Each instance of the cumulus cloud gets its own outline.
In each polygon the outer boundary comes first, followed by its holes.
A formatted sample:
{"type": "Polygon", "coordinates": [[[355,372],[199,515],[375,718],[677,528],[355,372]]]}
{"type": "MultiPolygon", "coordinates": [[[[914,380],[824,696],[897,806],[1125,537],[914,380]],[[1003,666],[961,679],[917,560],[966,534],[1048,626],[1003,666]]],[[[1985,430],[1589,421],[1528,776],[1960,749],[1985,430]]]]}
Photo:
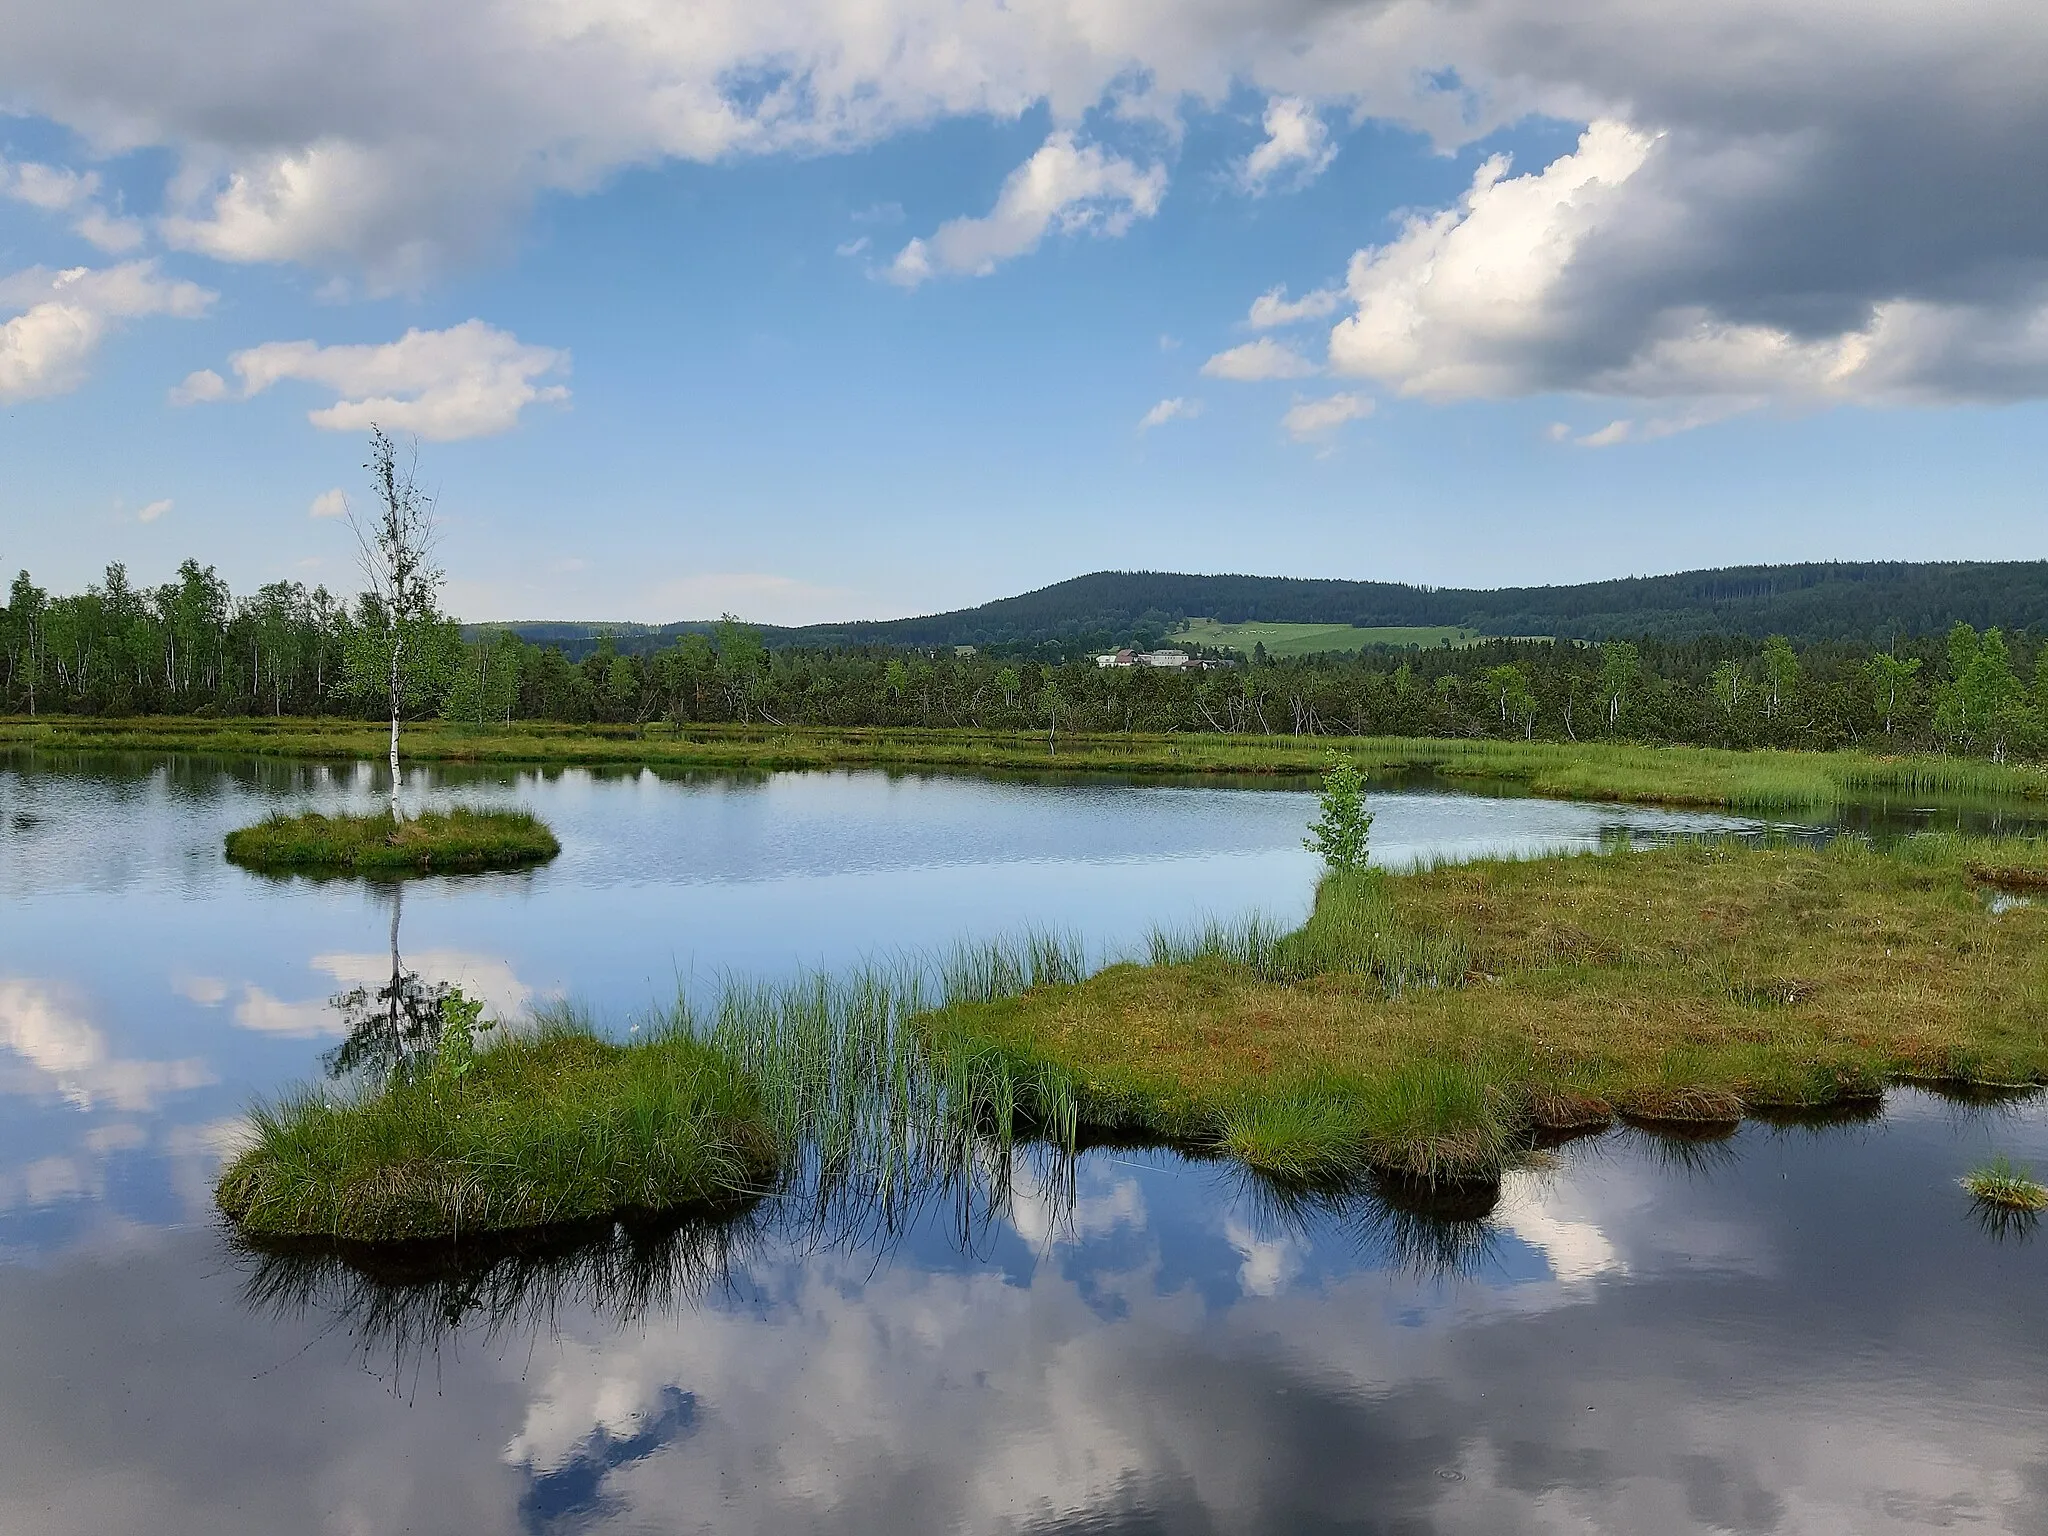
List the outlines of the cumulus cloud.
{"type": "Polygon", "coordinates": [[[111,214],[96,201],[101,183],[97,174],[31,162],[10,162],[0,157],[0,196],[52,213],[73,214],[72,230],[101,250],[119,254],[133,250],[144,242],[145,234],[141,222],[111,214]]]}
{"type": "Polygon", "coordinates": [[[1266,136],[1237,167],[1240,183],[1256,196],[1280,184],[1299,187],[1319,176],[1335,157],[1336,149],[1329,141],[1329,130],[1313,104],[1299,96],[1276,97],[1269,102],[1262,122],[1266,136]]]}
{"type": "Polygon", "coordinates": [[[1335,289],[1317,289],[1291,300],[1287,297],[1285,286],[1279,286],[1267,291],[1252,302],[1246,323],[1253,329],[1270,329],[1327,317],[1336,311],[1342,299],[1342,293],[1335,289]]]}
{"type": "Polygon", "coordinates": [[[1159,400],[1140,420],[1138,430],[1143,433],[1177,419],[1189,419],[1201,415],[1202,407],[1200,400],[1190,400],[1180,396],[1159,400]]]}
{"type": "Polygon", "coordinates": [[[126,320],[161,315],[192,319],[205,313],[216,295],[192,283],[162,277],[153,261],[137,261],[106,269],[76,268],[54,272],[36,267],[0,280],[0,312],[16,311],[0,328],[0,400],[23,399],[64,393],[82,383],[92,357],[106,338],[126,320]]]}
{"type": "Polygon", "coordinates": [[[1136,220],[1157,212],[1168,181],[1164,165],[1141,167],[1094,144],[1081,144],[1071,132],[1057,131],[1005,181],[992,211],[984,217],[955,219],[942,225],[929,239],[913,238],[899,253],[887,274],[897,283],[912,287],[936,275],[986,275],[1003,261],[1033,250],[1048,233],[1121,235],[1136,220]]]}
{"type": "Polygon", "coordinates": [[[1203,365],[1201,371],[1204,376],[1243,382],[1252,382],[1306,377],[1318,372],[1317,366],[1286,345],[1269,337],[1263,337],[1211,356],[1203,365]]]}
{"type": "MultiPolygon", "coordinates": [[[[1098,7],[987,0],[709,0],[681,9],[625,0],[448,0],[392,47],[389,5],[148,7],[121,0],[72,5],[15,6],[0,17],[0,98],[77,132],[100,153],[154,145],[168,153],[164,239],[223,259],[331,266],[373,286],[408,286],[502,238],[537,194],[590,192],[627,166],[853,148],[947,119],[1049,116],[1056,150],[1081,163],[1083,125],[1111,122],[1176,143],[1188,120],[1249,87],[1268,100],[1266,136],[1239,169],[1277,187],[1326,156],[1328,113],[1400,126],[1450,150],[1532,116],[1598,127],[1562,166],[1499,170],[1459,208],[1369,255],[1357,283],[1352,367],[1432,399],[1563,389],[1632,396],[1893,400],[2012,399],[2048,391],[2048,204],[2024,191],[2048,180],[2048,16],[2036,0],[1822,6],[1782,0],[1676,7],[1653,0],[1349,0],[1277,7],[1265,0],[1098,7]],[[1481,248],[1529,287],[1491,302],[1461,289],[1481,248]],[[1424,281],[1408,259],[1441,245],[1444,280],[1424,281]]],[[[983,270],[1034,245],[1078,203],[1034,204],[1025,185],[989,218],[964,220],[903,250],[898,279],[983,270]]],[[[1111,231],[1142,215],[1165,176],[1094,150],[1122,179],[1101,189],[1092,227],[1111,231]]]]}
{"type": "MultiPolygon", "coordinates": [[[[1333,371],[1379,379],[1404,393],[1439,400],[1566,391],[1690,404],[1644,422],[1625,418],[1576,440],[1593,447],[1665,437],[1769,402],[1898,402],[2019,398],[2048,389],[2048,241],[2034,260],[1992,264],[1959,250],[1949,252],[1976,272],[1929,262],[1916,277],[1902,260],[1879,272],[1864,255],[1801,249],[1811,238],[1762,228],[1757,214],[1802,181],[1796,167],[1821,151],[1796,144],[1714,147],[1603,118],[1590,125],[1573,150],[1538,170],[1512,177],[1504,156],[1487,160],[1456,207],[1409,218],[1396,240],[1355,255],[1346,282],[1353,313],[1334,326],[1329,345],[1333,371]],[[1760,271],[1762,254],[1773,251],[1787,270],[1760,271]]],[[[1786,226],[1806,228],[1810,213],[1786,205],[1777,210],[1786,226]]],[[[1916,241],[1893,242],[1902,258],[1916,241]]]]}
{"type": "MultiPolygon", "coordinates": [[[[527,405],[567,400],[568,387],[541,381],[568,368],[568,353],[520,342],[516,336],[474,319],[442,331],[410,330],[397,341],[385,344],[321,346],[312,341],[272,342],[232,354],[229,364],[239,381],[239,398],[247,399],[287,380],[323,386],[342,397],[335,404],[308,412],[309,422],[327,430],[362,431],[372,424],[441,441],[496,434],[515,426],[527,405]]],[[[210,369],[192,374],[172,392],[179,403],[221,400],[232,393],[224,380],[210,369]]]]}
{"type": "Polygon", "coordinates": [[[314,519],[340,518],[347,516],[348,506],[345,492],[337,486],[321,493],[312,500],[307,514],[314,519]]]}
{"type": "Polygon", "coordinates": [[[1371,399],[1354,393],[1338,393],[1323,398],[1299,400],[1282,416],[1282,427],[1295,442],[1324,441],[1339,428],[1350,421],[1362,419],[1372,414],[1375,405],[1371,399]]]}

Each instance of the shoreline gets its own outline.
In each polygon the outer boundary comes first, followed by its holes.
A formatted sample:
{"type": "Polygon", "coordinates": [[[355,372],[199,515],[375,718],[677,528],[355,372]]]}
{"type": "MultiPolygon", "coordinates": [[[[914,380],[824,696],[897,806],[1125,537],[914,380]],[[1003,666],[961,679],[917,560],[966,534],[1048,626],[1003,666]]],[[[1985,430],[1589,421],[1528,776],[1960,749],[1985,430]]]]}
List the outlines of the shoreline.
{"type": "MultiPolygon", "coordinates": [[[[774,771],[847,768],[992,772],[1132,773],[1187,778],[1293,776],[1319,773],[1334,750],[1377,779],[1417,772],[1514,784],[1540,797],[1739,810],[1825,810],[1861,792],[1981,796],[2048,802],[2048,767],[1963,758],[1629,744],[1383,737],[1096,734],[1061,738],[1051,752],[1043,735],[958,729],[798,728],[693,725],[678,733],[670,727],[523,725],[493,732],[423,720],[407,728],[405,755],[414,764],[622,767],[774,771]]],[[[0,718],[0,751],[252,756],[325,761],[380,761],[387,748],[382,725],[323,720],[46,717],[38,720],[0,718]]]]}

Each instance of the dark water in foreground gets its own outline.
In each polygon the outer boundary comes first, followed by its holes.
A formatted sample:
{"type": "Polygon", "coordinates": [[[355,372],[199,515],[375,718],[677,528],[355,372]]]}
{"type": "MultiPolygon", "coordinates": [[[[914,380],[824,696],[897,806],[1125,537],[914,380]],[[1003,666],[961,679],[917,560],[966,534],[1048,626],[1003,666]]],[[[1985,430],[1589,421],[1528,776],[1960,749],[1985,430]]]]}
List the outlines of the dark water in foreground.
{"type": "MultiPolygon", "coordinates": [[[[1558,1150],[1551,1168],[1513,1176],[1483,1221],[1427,1222],[1360,1195],[1292,1209],[1223,1168],[1129,1149],[1085,1153],[1068,1184],[1028,1156],[981,1170],[973,1209],[937,1199],[894,1234],[816,1229],[774,1210],[736,1227],[374,1285],[348,1270],[238,1256],[210,1219],[209,1179],[249,1096],[315,1073],[336,1027],[327,996],[386,967],[389,897],[362,884],[267,883],[220,864],[219,833],[287,794],[355,792],[276,767],[0,774],[0,1532],[767,1531],[1831,1531],[2048,1530],[2048,1246],[1980,1226],[1954,1180],[1992,1151],[2048,1168],[2048,1118],[2031,1105],[1972,1110],[1898,1090],[1881,1121],[1820,1131],[1755,1125],[1706,1147],[1623,1132],[1558,1150]]],[[[1075,928],[1109,951],[1196,915],[1301,911],[1314,870],[1298,846],[1307,797],[1278,792],[827,775],[685,782],[568,774],[548,782],[484,775],[433,793],[531,803],[563,834],[564,858],[532,876],[426,882],[404,899],[406,962],[516,1006],[566,993],[621,1021],[692,974],[765,974],[1032,925],[1075,928]]],[[[1537,847],[1753,827],[1737,819],[1422,793],[1377,798],[1383,856],[1537,847]]]]}

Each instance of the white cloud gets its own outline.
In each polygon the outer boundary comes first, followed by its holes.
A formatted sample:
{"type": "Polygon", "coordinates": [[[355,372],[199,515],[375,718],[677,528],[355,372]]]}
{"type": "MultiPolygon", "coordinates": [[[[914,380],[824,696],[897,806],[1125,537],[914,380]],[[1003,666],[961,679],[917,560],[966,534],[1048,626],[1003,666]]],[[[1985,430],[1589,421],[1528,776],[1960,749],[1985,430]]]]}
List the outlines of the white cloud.
{"type": "MultiPolygon", "coordinates": [[[[1181,144],[1187,122],[1249,88],[1268,100],[1266,138],[1239,169],[1274,187],[1326,156],[1329,113],[1415,130],[1449,150],[1531,117],[1605,127],[1611,141],[1657,146],[1640,165],[1571,182],[1597,143],[1523,191],[1452,213],[1453,227],[1393,241],[1397,256],[1439,240],[1448,263],[1441,283],[1386,268],[1365,273],[1354,365],[1400,390],[1437,398],[1556,390],[1681,399],[1738,393],[1796,401],[2007,399],[2048,394],[2048,204],[2017,191],[2048,180],[2048,16],[2037,0],[1826,5],[1774,0],[1680,7],[1649,0],[1420,0],[1275,7],[1266,0],[1088,6],[985,0],[710,0],[679,8],[629,0],[447,0],[392,46],[391,8],[381,0],[187,9],[102,0],[93,6],[15,5],[0,21],[0,101],[74,130],[102,154],[157,146],[171,163],[163,238],[228,260],[291,262],[345,271],[353,287],[405,287],[505,239],[521,210],[542,193],[587,194],[628,166],[853,149],[944,120],[1049,118],[1056,145],[1095,122],[1181,144]],[[1488,304],[1461,288],[1481,252],[1536,288],[1488,304]]],[[[1013,217],[962,221],[903,250],[899,279],[985,270],[1061,225],[1020,206],[1013,217]]],[[[1093,228],[1134,217],[1165,174],[1104,156],[1131,184],[1108,192],[1093,228]]],[[[38,197],[74,196],[60,171],[38,197]]]]}
{"type": "Polygon", "coordinates": [[[98,248],[111,254],[125,254],[138,248],[146,242],[145,228],[139,220],[111,215],[102,209],[95,207],[83,211],[73,225],[75,232],[98,248]]]}
{"type": "Polygon", "coordinates": [[[1137,429],[1141,432],[1148,431],[1176,419],[1191,419],[1201,414],[1203,404],[1198,400],[1189,400],[1182,397],[1174,397],[1160,400],[1142,418],[1137,429]]]}
{"type": "Polygon", "coordinates": [[[154,261],[137,261],[106,269],[75,268],[56,272],[36,267],[0,280],[0,312],[11,309],[17,312],[0,327],[0,400],[24,399],[64,393],[83,383],[91,357],[122,321],[156,315],[191,318],[204,314],[216,295],[192,283],[160,277],[154,261]]]}
{"type": "Polygon", "coordinates": [[[890,280],[911,288],[936,275],[987,275],[1001,262],[1034,249],[1048,233],[1074,234],[1083,230],[1113,237],[1124,233],[1135,220],[1156,214],[1168,180],[1164,165],[1142,167],[1092,144],[1081,145],[1070,131],[1055,131],[1033,155],[1007,178],[990,213],[984,217],[955,219],[944,224],[928,239],[916,237],[903,247],[888,270],[890,280]]]}
{"type": "Polygon", "coordinates": [[[1327,397],[1297,401],[1282,417],[1282,427],[1294,441],[1303,442],[1323,439],[1348,422],[1367,418],[1374,411],[1374,401],[1354,393],[1338,393],[1327,397]]]}
{"type": "Polygon", "coordinates": [[[208,369],[193,372],[169,391],[168,398],[173,405],[187,405],[221,400],[228,397],[229,389],[224,379],[215,371],[208,369]]]}
{"type": "Polygon", "coordinates": [[[835,254],[841,257],[848,258],[858,256],[870,248],[872,241],[870,236],[863,234],[851,240],[839,243],[835,248],[835,254]]]}
{"type": "Polygon", "coordinates": [[[307,514],[315,520],[346,517],[348,508],[345,492],[337,486],[321,493],[312,500],[307,514]]]}
{"type": "Polygon", "coordinates": [[[1317,366],[1286,345],[1269,337],[1263,337],[1211,356],[1203,365],[1201,371],[1204,376],[1244,382],[1253,382],[1306,377],[1318,372],[1317,366]]]}
{"type": "Polygon", "coordinates": [[[1262,119],[1266,138],[1248,154],[1237,170],[1241,184],[1255,195],[1263,194],[1284,176],[1289,186],[1300,187],[1318,176],[1333,160],[1337,151],[1329,141],[1329,130],[1313,104],[1298,96],[1273,97],[1262,119]]]}
{"type": "Polygon", "coordinates": [[[154,522],[174,507],[174,501],[169,498],[162,498],[144,505],[137,513],[138,522],[146,523],[154,522]]]}
{"type": "Polygon", "coordinates": [[[10,162],[0,157],[0,195],[51,213],[73,213],[73,231],[100,249],[117,255],[132,251],[144,242],[146,235],[140,221],[112,215],[95,200],[101,184],[97,174],[29,162],[10,162]]]}
{"type": "Polygon", "coordinates": [[[1253,329],[1269,329],[1326,317],[1335,312],[1342,298],[1341,291],[1332,289],[1314,289],[1297,300],[1288,300],[1284,285],[1267,291],[1253,301],[1246,323],[1253,329]]]}
{"type": "MultiPolygon", "coordinates": [[[[512,428],[527,405],[567,400],[567,386],[538,382],[569,367],[567,352],[522,343],[513,335],[474,319],[442,331],[411,330],[391,344],[321,346],[311,341],[268,343],[233,354],[229,361],[244,400],[288,379],[321,385],[344,397],[334,405],[308,412],[308,421],[327,430],[362,431],[372,424],[438,441],[490,435],[512,428]]],[[[229,390],[217,374],[207,370],[191,375],[172,395],[180,403],[224,399],[229,390]]]]}
{"type": "MultiPolygon", "coordinates": [[[[1407,394],[1440,400],[1569,391],[1612,397],[1679,402],[1679,408],[1644,421],[1622,418],[1572,440],[1590,447],[1657,440],[1775,402],[1917,402],[2017,398],[2048,390],[2048,250],[2038,275],[2001,295],[1898,297],[1846,304],[1835,294],[1756,296],[1717,306],[1684,278],[1716,234],[1690,225],[1697,189],[1674,184],[1702,173],[1668,137],[1605,118],[1592,123],[1573,150],[1535,172],[1510,178],[1504,156],[1486,161],[1456,208],[1409,218],[1397,240],[1354,256],[1346,287],[1355,312],[1334,326],[1329,344],[1332,371],[1376,378],[1407,394]]],[[[1711,173],[1728,182],[1773,174],[1728,154],[1711,173]]]]}
{"type": "Polygon", "coordinates": [[[1333,371],[1377,377],[1408,393],[1440,399],[1525,392],[1542,387],[1541,360],[1568,322],[1559,303],[1561,282],[1579,245],[1595,227],[1601,210],[1649,156],[1653,140],[1619,123],[1602,122],[1587,131],[1576,149],[1537,174],[1509,179],[1507,157],[1497,155],[1481,165],[1458,208],[1409,218],[1397,241],[1355,255],[1346,284],[1356,311],[1331,331],[1330,356],[1333,371]]]}

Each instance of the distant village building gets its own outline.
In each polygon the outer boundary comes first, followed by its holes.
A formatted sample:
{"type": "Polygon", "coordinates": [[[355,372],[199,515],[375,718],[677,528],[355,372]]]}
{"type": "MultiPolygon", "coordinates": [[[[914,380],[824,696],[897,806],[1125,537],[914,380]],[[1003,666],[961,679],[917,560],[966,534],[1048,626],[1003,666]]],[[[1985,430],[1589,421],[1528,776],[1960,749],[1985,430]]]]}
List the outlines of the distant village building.
{"type": "Polygon", "coordinates": [[[1166,670],[1184,670],[1194,667],[1198,669],[1202,665],[1183,651],[1170,649],[1139,652],[1131,648],[1123,648],[1113,653],[1097,655],[1096,661],[1099,668],[1144,666],[1166,670]]]}

